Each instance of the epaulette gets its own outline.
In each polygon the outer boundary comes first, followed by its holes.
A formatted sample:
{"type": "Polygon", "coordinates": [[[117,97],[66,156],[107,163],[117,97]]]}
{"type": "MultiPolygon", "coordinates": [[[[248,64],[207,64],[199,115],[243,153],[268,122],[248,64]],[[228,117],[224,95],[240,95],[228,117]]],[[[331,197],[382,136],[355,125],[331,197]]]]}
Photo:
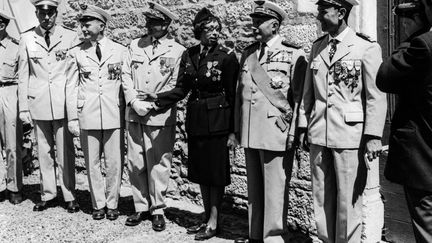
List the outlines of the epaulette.
{"type": "Polygon", "coordinates": [[[8,38],[12,41],[11,42],[17,45],[19,45],[19,40],[18,40],[14,38],[9,36],[8,38]]]}
{"type": "Polygon", "coordinates": [[[77,42],[77,43],[73,45],[69,48],[66,50],[72,50],[72,49],[81,45],[86,41],[79,41],[81,42],[77,42]]]}
{"type": "Polygon", "coordinates": [[[33,27],[23,32],[22,34],[25,33],[32,31],[37,27],[33,27]]]}
{"type": "Polygon", "coordinates": [[[293,43],[291,43],[284,39],[285,40],[282,40],[281,44],[288,47],[296,49],[300,49],[301,48],[300,46],[293,43]]]}
{"type": "Polygon", "coordinates": [[[329,35],[327,34],[324,35],[315,40],[313,43],[320,41],[327,36],[329,35]]]}
{"type": "Polygon", "coordinates": [[[76,30],[70,27],[63,25],[61,25],[62,28],[75,32],[76,32],[76,30]]]}
{"type": "Polygon", "coordinates": [[[228,54],[231,54],[233,51],[234,50],[226,46],[221,44],[219,48],[219,50],[224,52],[228,54]]]}
{"type": "Polygon", "coordinates": [[[126,47],[128,46],[124,44],[117,40],[112,40],[112,41],[125,47],[126,47]]]}
{"type": "Polygon", "coordinates": [[[371,37],[365,34],[357,32],[356,35],[363,39],[372,43],[377,42],[373,40],[372,41],[371,37]]]}

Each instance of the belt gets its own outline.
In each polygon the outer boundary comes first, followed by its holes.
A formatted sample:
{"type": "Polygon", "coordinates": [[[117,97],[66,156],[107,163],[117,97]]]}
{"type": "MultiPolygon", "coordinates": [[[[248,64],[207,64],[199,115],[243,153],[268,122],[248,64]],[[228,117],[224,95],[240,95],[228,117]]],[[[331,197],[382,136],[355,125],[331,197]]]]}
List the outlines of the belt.
{"type": "Polygon", "coordinates": [[[9,82],[5,83],[0,83],[0,88],[6,87],[14,85],[17,85],[17,83],[12,82],[9,82]]]}

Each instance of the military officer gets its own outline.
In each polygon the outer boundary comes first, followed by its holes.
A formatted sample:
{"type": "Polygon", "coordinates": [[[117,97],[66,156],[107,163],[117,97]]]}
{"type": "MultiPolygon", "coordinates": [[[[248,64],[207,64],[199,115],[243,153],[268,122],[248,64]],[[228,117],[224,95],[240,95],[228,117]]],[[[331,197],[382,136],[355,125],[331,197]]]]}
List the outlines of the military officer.
{"type": "Polygon", "coordinates": [[[105,37],[106,23],[110,19],[110,15],[99,7],[88,5],[80,5],[83,11],[80,18],[81,28],[85,41],[71,51],[66,90],[67,109],[69,129],[74,135],[79,135],[81,130],[81,143],[87,169],[93,208],[92,216],[94,220],[104,219],[106,212],[106,217],[111,220],[117,219],[119,215],[118,207],[119,192],[120,188],[124,145],[123,130],[124,119],[123,110],[123,91],[121,87],[121,69],[122,59],[128,49],[122,45],[116,43],[105,37]],[[106,168],[106,179],[103,178],[100,160],[103,151],[106,168]]]}
{"type": "MultiPolygon", "coordinates": [[[[236,99],[236,129],[239,133],[240,143],[245,150],[248,186],[249,234],[248,242],[286,242],[288,237],[288,231],[286,223],[287,213],[287,191],[291,170],[289,169],[293,158],[293,153],[287,153],[287,148],[291,148],[288,140],[293,140],[295,133],[296,118],[303,80],[303,74],[306,67],[305,53],[298,47],[291,44],[279,34],[279,28],[288,16],[281,7],[269,1],[255,1],[254,11],[251,15],[253,23],[253,32],[257,41],[250,46],[244,51],[240,64],[241,70],[236,99]]],[[[239,238],[236,242],[242,242],[239,238]]]]}
{"type": "Polygon", "coordinates": [[[129,49],[129,53],[125,59],[123,67],[123,87],[127,106],[126,117],[128,133],[128,150],[127,157],[136,214],[130,216],[126,221],[126,225],[133,226],[139,224],[149,211],[152,216],[152,226],[154,230],[161,231],[165,229],[164,211],[165,203],[165,196],[169,180],[173,146],[175,137],[176,110],[175,104],[160,109],[152,103],[141,100],[140,96],[144,93],[155,93],[170,90],[175,86],[181,56],[185,48],[168,35],[168,28],[172,20],[177,20],[178,17],[162,6],[150,1],[150,8],[145,14],[148,34],[131,42],[129,49]]]}
{"type": "Polygon", "coordinates": [[[347,20],[352,7],[359,4],[356,0],[319,0],[317,18],[321,23],[322,30],[328,33],[314,42],[311,53],[305,81],[302,103],[300,109],[299,127],[308,129],[308,140],[310,144],[310,154],[315,218],[319,239],[325,242],[360,242],[362,227],[362,195],[366,182],[367,173],[364,156],[365,152],[370,162],[379,156],[381,149],[381,140],[386,114],[386,95],[378,90],[375,84],[376,73],[381,62],[381,50],[378,44],[371,41],[363,35],[357,34],[347,25],[347,20]]]}
{"type": "Polygon", "coordinates": [[[22,161],[21,156],[22,136],[22,124],[18,117],[18,98],[17,94],[18,86],[18,77],[17,73],[18,63],[18,41],[9,36],[6,31],[6,27],[13,18],[4,12],[4,10],[0,10],[0,53],[3,63],[0,67],[0,133],[1,137],[0,142],[0,151],[4,147],[6,154],[6,161],[1,161],[0,166],[0,198],[5,199],[9,196],[9,201],[14,204],[18,204],[23,200],[21,192],[22,186],[22,161]],[[9,195],[6,194],[7,190],[9,195]]]}
{"type": "Polygon", "coordinates": [[[68,212],[72,213],[79,210],[74,193],[75,187],[74,150],[73,137],[68,131],[65,107],[66,59],[68,50],[73,46],[77,38],[76,32],[55,24],[59,0],[33,0],[36,10],[36,15],[40,23],[37,27],[22,34],[19,47],[19,66],[18,70],[19,82],[18,90],[19,98],[19,116],[24,123],[34,123],[40,167],[41,179],[41,201],[34,206],[33,211],[41,211],[53,205],[57,194],[56,163],[59,181],[68,212]]]}

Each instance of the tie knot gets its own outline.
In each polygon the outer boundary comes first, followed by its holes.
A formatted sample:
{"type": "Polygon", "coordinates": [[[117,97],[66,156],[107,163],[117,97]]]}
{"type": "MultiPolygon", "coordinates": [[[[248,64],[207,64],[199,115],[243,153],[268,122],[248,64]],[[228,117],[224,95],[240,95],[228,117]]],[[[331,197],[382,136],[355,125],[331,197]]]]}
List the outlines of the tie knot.
{"type": "Polygon", "coordinates": [[[337,45],[339,41],[336,39],[332,39],[329,41],[331,45],[337,45]]]}

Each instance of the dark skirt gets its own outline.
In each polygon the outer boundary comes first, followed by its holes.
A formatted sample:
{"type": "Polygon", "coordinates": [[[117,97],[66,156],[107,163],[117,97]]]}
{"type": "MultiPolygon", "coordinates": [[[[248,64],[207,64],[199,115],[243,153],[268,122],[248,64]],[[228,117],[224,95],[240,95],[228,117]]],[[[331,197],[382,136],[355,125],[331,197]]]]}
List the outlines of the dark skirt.
{"type": "Polygon", "coordinates": [[[188,137],[188,179],[193,182],[196,183],[209,186],[226,186],[230,184],[230,170],[229,149],[227,146],[228,135],[213,135],[211,136],[198,136],[188,137]]]}

